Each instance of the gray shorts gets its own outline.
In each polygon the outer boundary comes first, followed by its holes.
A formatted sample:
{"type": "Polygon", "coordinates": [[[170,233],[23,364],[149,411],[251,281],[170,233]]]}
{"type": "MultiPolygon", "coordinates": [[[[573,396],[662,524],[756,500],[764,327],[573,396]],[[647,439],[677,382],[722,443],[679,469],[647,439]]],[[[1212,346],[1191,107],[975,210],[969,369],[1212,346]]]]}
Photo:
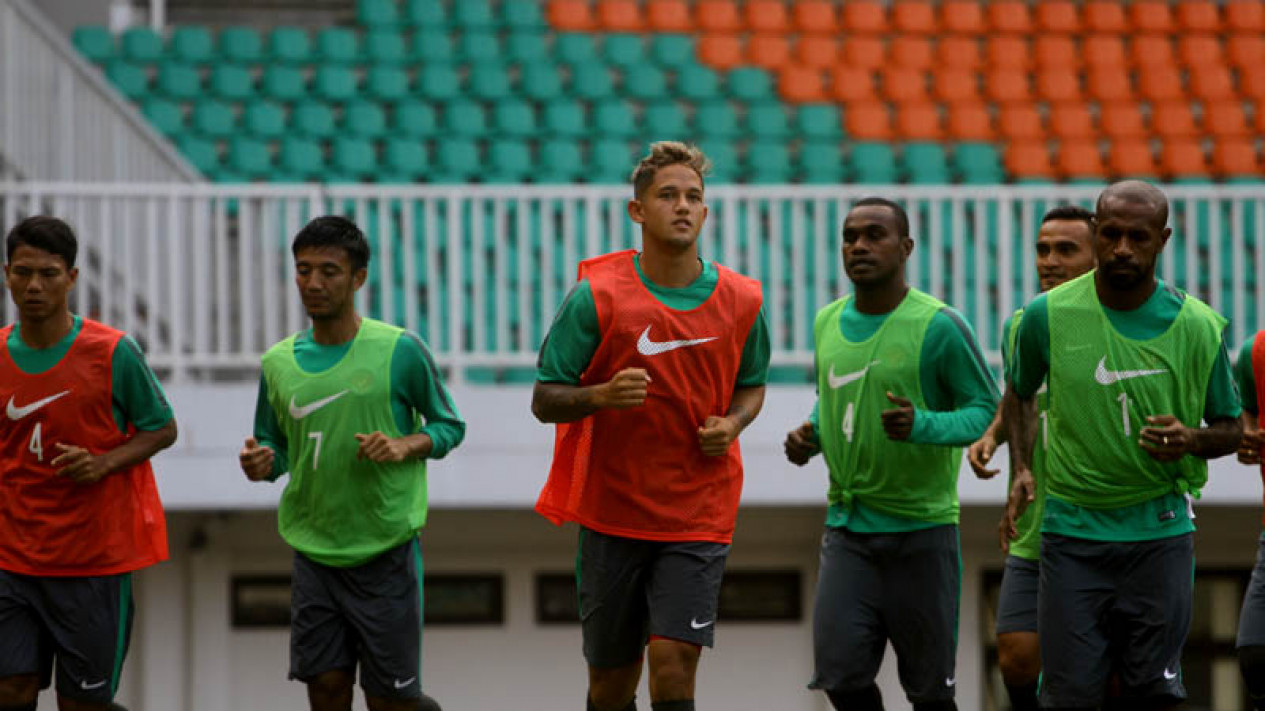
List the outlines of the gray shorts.
{"type": "Polygon", "coordinates": [[[1265,646],[1265,534],[1263,534],[1258,545],[1258,555],[1242,605],[1236,643],[1236,647],[1257,646],[1265,646]]]}
{"type": "Polygon", "coordinates": [[[891,534],[862,534],[839,528],[828,528],[823,537],[820,570],[813,618],[815,673],[809,687],[843,693],[859,692],[875,682],[888,640],[897,654],[899,679],[911,703],[943,701],[954,698],[958,614],[960,599],[961,559],[957,525],[945,525],[917,531],[891,534]]]}
{"type": "Polygon", "coordinates": [[[996,635],[1024,632],[1038,633],[1038,615],[1039,561],[1008,555],[1006,559],[999,596],[996,626],[996,635]]]}
{"type": "Polygon", "coordinates": [[[608,535],[581,527],[578,544],[577,581],[585,660],[594,668],[611,668],[629,665],[640,660],[650,636],[660,637],[708,647],[713,645],[721,583],[730,545],[711,542],[665,542],[640,540],[608,535]]]}
{"type": "Polygon", "coordinates": [[[107,576],[79,577],[35,577],[0,571],[0,678],[21,675],[38,675],[42,689],[51,685],[55,666],[57,694],[67,698],[87,703],[107,704],[114,698],[129,643],[134,610],[130,573],[107,576]]]}
{"type": "Polygon", "coordinates": [[[1105,697],[1109,672],[1114,671],[1119,675],[1122,697],[1138,699],[1184,699],[1187,694],[1181,679],[1180,658],[1191,620],[1193,592],[1193,534],[1139,542],[1105,542],[1048,534],[1042,536],[1039,597],[1040,643],[1043,665],[1041,707],[1098,707],[1105,697]]]}
{"type": "Polygon", "coordinates": [[[396,699],[413,699],[421,696],[421,648],[423,615],[422,584],[423,569],[419,543],[415,538],[357,567],[341,568],[322,565],[296,552],[293,565],[290,678],[307,682],[321,674],[332,670],[360,671],[360,684],[369,696],[396,699]]]}

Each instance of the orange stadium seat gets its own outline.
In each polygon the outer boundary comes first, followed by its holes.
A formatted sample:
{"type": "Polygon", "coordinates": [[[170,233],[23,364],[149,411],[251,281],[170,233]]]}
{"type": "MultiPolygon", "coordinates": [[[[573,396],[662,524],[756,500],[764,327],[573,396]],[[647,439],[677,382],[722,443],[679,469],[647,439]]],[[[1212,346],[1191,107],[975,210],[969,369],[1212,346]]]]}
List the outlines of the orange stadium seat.
{"type": "Polygon", "coordinates": [[[1183,99],[1185,95],[1180,72],[1176,68],[1161,66],[1144,69],[1138,73],[1138,87],[1140,95],[1145,99],[1152,102],[1183,99]]]}
{"type": "Polygon", "coordinates": [[[1046,134],[1040,114],[1034,106],[1021,104],[1002,106],[999,116],[999,133],[1008,140],[1045,140],[1046,134]]]}
{"type": "Polygon", "coordinates": [[[742,65],[744,61],[742,42],[736,34],[711,34],[702,36],[699,41],[697,50],[700,61],[708,66],[721,70],[729,70],[742,65]]]}
{"type": "Polygon", "coordinates": [[[796,30],[803,34],[835,34],[840,30],[834,4],[828,0],[800,0],[792,4],[792,19],[796,30]]]}
{"type": "Polygon", "coordinates": [[[1257,35],[1233,35],[1226,41],[1227,56],[1230,63],[1241,71],[1246,70],[1258,70],[1265,61],[1265,37],[1257,35]]]}
{"type": "Polygon", "coordinates": [[[1140,139],[1122,139],[1114,142],[1108,151],[1108,164],[1111,174],[1118,177],[1135,176],[1141,177],[1148,176],[1156,176],[1158,172],[1154,156],[1147,141],[1140,139]]]}
{"type": "Polygon", "coordinates": [[[1221,65],[1225,63],[1225,58],[1221,41],[1216,36],[1203,34],[1186,34],[1178,37],[1177,55],[1182,65],[1188,68],[1201,67],[1211,65],[1221,65]]]}
{"type": "Polygon", "coordinates": [[[825,90],[822,73],[818,68],[803,66],[789,66],[782,69],[778,78],[778,85],[779,95],[786,101],[796,103],[816,103],[828,101],[825,90]]]}
{"type": "Polygon", "coordinates": [[[832,67],[839,63],[840,54],[838,43],[834,36],[824,35],[801,35],[795,44],[794,55],[797,62],[804,66],[819,69],[824,69],[832,67]]]}
{"type": "Polygon", "coordinates": [[[1006,169],[1013,177],[1020,178],[1053,179],[1056,175],[1047,145],[1042,139],[1036,141],[1013,141],[1007,146],[1004,156],[1004,164],[1006,169]]]}
{"type": "Polygon", "coordinates": [[[737,4],[734,0],[698,0],[695,6],[695,18],[700,30],[706,33],[737,32],[742,30],[743,26],[737,4]]]}
{"type": "Polygon", "coordinates": [[[1080,34],[1081,26],[1078,9],[1075,3],[1070,0],[1046,0],[1036,4],[1036,23],[1041,32],[1057,34],[1080,34]]]}
{"type": "Polygon", "coordinates": [[[935,71],[932,82],[932,91],[937,99],[950,104],[964,102],[976,103],[981,100],[978,85],[978,76],[977,72],[965,69],[951,68],[940,68],[935,71]]]}
{"type": "Polygon", "coordinates": [[[1023,37],[1002,35],[989,37],[986,42],[987,59],[990,67],[1011,69],[1030,70],[1033,64],[1032,52],[1027,39],[1023,37]]]}
{"type": "Polygon", "coordinates": [[[1221,178],[1248,176],[1258,176],[1265,172],[1261,164],[1252,141],[1244,139],[1228,139],[1215,142],[1212,151],[1212,167],[1216,174],[1221,178]]]}
{"type": "Polygon", "coordinates": [[[758,34],[748,37],[746,49],[746,57],[748,62],[756,66],[772,70],[778,70],[791,64],[791,49],[789,37],[784,34],[758,34]]]}
{"type": "Polygon", "coordinates": [[[656,32],[675,32],[679,33],[692,32],[694,25],[690,13],[689,5],[683,0],[648,0],[646,14],[649,27],[656,32]]]}
{"type": "Polygon", "coordinates": [[[1232,77],[1229,70],[1223,65],[1214,65],[1201,67],[1191,71],[1188,76],[1188,85],[1191,96],[1205,102],[1228,100],[1237,96],[1232,77]]]}
{"type": "Polygon", "coordinates": [[[1087,140],[1095,138],[1097,134],[1089,109],[1082,101],[1072,103],[1056,104],[1051,107],[1048,115],[1048,119],[1051,135],[1062,140],[1087,140]]]}
{"type": "Polygon", "coordinates": [[[1078,101],[1082,99],[1082,93],[1078,74],[1066,69],[1041,70],[1037,75],[1036,80],[1037,95],[1043,100],[1050,102],[1063,102],[1078,101]]]}
{"type": "Polygon", "coordinates": [[[1034,43],[1033,52],[1036,64],[1039,68],[1050,69],[1075,70],[1080,63],[1080,52],[1073,37],[1061,35],[1039,36],[1034,43]]]}
{"type": "Polygon", "coordinates": [[[1086,30],[1092,33],[1117,34],[1124,33],[1128,28],[1123,4],[1115,0],[1091,0],[1083,6],[1082,15],[1086,30]]]}
{"type": "Polygon", "coordinates": [[[928,100],[928,95],[926,83],[926,74],[920,70],[892,67],[888,67],[880,71],[881,83],[881,94],[889,100],[898,103],[920,103],[928,100]]]}
{"type": "Polygon", "coordinates": [[[1203,148],[1198,140],[1191,138],[1184,138],[1164,142],[1161,152],[1161,171],[1168,179],[1181,178],[1204,177],[1211,175],[1203,148]]]}
{"type": "Polygon", "coordinates": [[[883,103],[859,103],[847,106],[845,120],[846,130],[850,138],[860,140],[890,141],[893,136],[891,117],[887,105],[883,103]]]}
{"type": "Polygon", "coordinates": [[[1147,134],[1140,108],[1134,101],[1118,101],[1114,103],[1105,103],[1100,106],[1099,115],[1099,126],[1103,135],[1114,140],[1125,139],[1143,139],[1147,134]]]}
{"type": "Polygon", "coordinates": [[[1028,35],[1032,33],[1032,24],[1029,6],[1025,0],[991,0],[987,5],[988,24],[991,31],[997,33],[1028,35]]]}
{"type": "Polygon", "coordinates": [[[928,35],[935,34],[938,30],[934,4],[929,1],[904,0],[893,4],[892,11],[892,22],[898,32],[917,35],[928,35]]]}
{"type": "Polygon", "coordinates": [[[1201,122],[1204,132],[1215,138],[1245,138],[1249,136],[1250,132],[1245,111],[1241,102],[1235,99],[1209,103],[1205,103],[1201,122]]]}
{"type": "Polygon", "coordinates": [[[1220,15],[1217,4],[1212,0],[1179,0],[1176,13],[1177,26],[1185,33],[1217,33],[1221,31],[1220,15]]]}
{"type": "Polygon", "coordinates": [[[1124,42],[1119,36],[1102,34],[1087,37],[1082,43],[1081,49],[1087,67],[1124,67],[1127,63],[1124,42]]]}
{"type": "Polygon", "coordinates": [[[1057,171],[1064,179],[1076,179],[1097,178],[1105,176],[1106,169],[1101,152],[1096,141],[1080,139],[1061,142],[1057,155],[1057,171]]]}
{"type": "Polygon", "coordinates": [[[871,69],[876,69],[886,64],[886,49],[884,41],[876,37],[848,37],[843,44],[843,53],[844,63],[849,66],[871,69]]]}
{"type": "Polygon", "coordinates": [[[1257,110],[1255,113],[1255,127],[1258,133],[1265,133],[1265,111],[1257,110]]]}
{"type": "Polygon", "coordinates": [[[854,0],[843,4],[842,13],[842,23],[845,31],[850,34],[881,34],[887,32],[888,28],[885,4],[880,0],[854,0]]]}
{"type": "Polygon", "coordinates": [[[1189,102],[1184,100],[1156,103],[1151,106],[1151,128],[1153,133],[1164,139],[1181,138],[1193,138],[1199,134],[1189,102]]]}
{"type": "Polygon", "coordinates": [[[877,96],[875,87],[873,70],[864,68],[843,66],[834,68],[831,78],[831,96],[842,103],[848,103],[860,101],[874,101],[877,96]]]}
{"type": "Polygon", "coordinates": [[[933,103],[911,103],[900,106],[897,110],[896,133],[905,140],[928,141],[943,141],[944,133],[939,107],[933,103]]]}
{"type": "Polygon", "coordinates": [[[1026,71],[1015,69],[996,69],[988,72],[984,79],[985,94],[990,100],[999,103],[1031,102],[1032,98],[1029,81],[1029,75],[1026,71]]]}
{"type": "Polygon", "coordinates": [[[1167,36],[1153,35],[1139,35],[1132,38],[1130,45],[1130,59],[1133,66],[1139,69],[1150,69],[1160,65],[1177,66],[1172,42],[1167,36]]]}
{"type": "Polygon", "coordinates": [[[940,6],[941,18],[941,27],[951,33],[969,35],[981,35],[985,33],[986,29],[982,7],[977,0],[943,0],[940,6]]]}
{"type": "Polygon", "coordinates": [[[596,23],[588,0],[549,0],[547,11],[548,20],[553,29],[559,31],[575,31],[588,32],[596,28],[596,23]]]}
{"type": "Polygon", "coordinates": [[[935,66],[935,51],[931,41],[924,37],[897,36],[891,43],[888,50],[891,62],[903,67],[930,70],[935,66]]]}
{"type": "Polygon", "coordinates": [[[1261,106],[1261,102],[1265,102],[1265,72],[1258,69],[1254,71],[1239,71],[1239,92],[1241,96],[1256,101],[1258,118],[1265,113],[1261,106]]]}
{"type": "Polygon", "coordinates": [[[639,5],[636,0],[599,0],[597,7],[597,22],[602,29],[615,32],[639,32],[645,29],[645,22],[639,5]]]}
{"type": "Polygon", "coordinates": [[[1225,29],[1231,32],[1248,34],[1265,32],[1265,4],[1248,0],[1237,0],[1225,3],[1223,8],[1225,29]]]}
{"type": "Polygon", "coordinates": [[[973,37],[942,36],[937,42],[937,61],[939,66],[966,69],[976,71],[983,66],[979,41],[973,37]]]}
{"type": "Polygon", "coordinates": [[[790,26],[790,22],[785,3],[780,0],[747,0],[744,6],[745,24],[750,31],[760,33],[786,33],[790,26]]]}
{"type": "Polygon", "coordinates": [[[992,117],[986,105],[982,104],[962,103],[957,103],[947,106],[948,116],[947,127],[950,138],[957,141],[993,141],[996,137],[992,117]]]}
{"type": "Polygon", "coordinates": [[[1087,88],[1089,96],[1098,101],[1113,101],[1131,97],[1133,93],[1132,85],[1128,72],[1124,67],[1091,68],[1087,76],[1087,88]]]}
{"type": "Polygon", "coordinates": [[[1128,5],[1129,19],[1133,31],[1146,34],[1171,34],[1174,30],[1175,25],[1169,5],[1167,0],[1135,0],[1128,5]]]}

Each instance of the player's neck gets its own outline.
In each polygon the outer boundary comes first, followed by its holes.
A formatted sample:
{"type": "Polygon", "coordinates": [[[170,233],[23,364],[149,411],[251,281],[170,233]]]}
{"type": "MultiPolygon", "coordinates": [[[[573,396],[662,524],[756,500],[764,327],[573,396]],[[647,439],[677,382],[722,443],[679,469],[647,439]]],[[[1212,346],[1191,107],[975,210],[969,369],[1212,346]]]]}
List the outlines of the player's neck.
{"type": "Polygon", "coordinates": [[[52,347],[65,338],[73,328],[74,320],[73,315],[68,309],[58,314],[45,319],[20,322],[19,335],[24,344],[33,349],[44,349],[52,347]]]}
{"type": "Polygon", "coordinates": [[[360,316],[353,310],[345,314],[329,319],[312,320],[312,338],[315,343],[322,345],[339,345],[344,344],[354,339],[358,332],[361,321],[360,316]]]}
{"type": "Polygon", "coordinates": [[[655,285],[667,288],[682,288],[688,286],[698,279],[702,272],[702,265],[698,257],[697,243],[691,244],[688,248],[680,250],[671,249],[647,239],[644,241],[640,259],[641,272],[655,285]]]}
{"type": "Polygon", "coordinates": [[[1136,286],[1127,290],[1119,290],[1112,287],[1099,271],[1095,276],[1095,283],[1097,295],[1100,303],[1107,308],[1118,311],[1131,311],[1139,308],[1149,300],[1159,285],[1153,275],[1136,286]]]}
{"type": "Polygon", "coordinates": [[[854,285],[855,306],[857,311],[864,314],[876,315],[889,313],[895,310],[904,299],[909,288],[902,278],[885,284],[877,285],[854,285]]]}

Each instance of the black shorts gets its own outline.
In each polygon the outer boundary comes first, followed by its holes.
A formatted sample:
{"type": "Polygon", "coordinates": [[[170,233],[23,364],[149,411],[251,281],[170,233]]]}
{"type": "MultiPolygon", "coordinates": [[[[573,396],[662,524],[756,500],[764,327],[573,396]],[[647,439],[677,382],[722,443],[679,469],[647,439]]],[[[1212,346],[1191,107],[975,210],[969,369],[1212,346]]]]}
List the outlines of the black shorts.
{"type": "Polygon", "coordinates": [[[1038,633],[1038,615],[1039,561],[1008,555],[1005,561],[1005,566],[999,596],[996,625],[996,635],[1023,632],[1038,633]]]}
{"type": "Polygon", "coordinates": [[[874,683],[889,640],[897,654],[899,678],[909,700],[915,704],[953,699],[955,690],[956,637],[960,599],[961,560],[957,525],[943,525],[911,532],[871,534],[856,533],[843,528],[828,528],[823,537],[820,569],[813,622],[815,674],[809,687],[843,693],[858,692],[874,683]]]}
{"type": "Polygon", "coordinates": [[[1242,605],[1236,643],[1236,647],[1257,646],[1265,646],[1265,535],[1262,535],[1258,547],[1258,555],[1242,605]]]}
{"type": "Polygon", "coordinates": [[[593,668],[613,668],[635,663],[640,659],[650,635],[708,647],[713,645],[720,588],[730,545],[712,542],[663,542],[625,538],[580,528],[577,580],[585,659],[593,668]]]}
{"type": "Polygon", "coordinates": [[[322,565],[296,552],[293,565],[290,678],[307,682],[325,672],[339,670],[354,672],[359,665],[360,684],[369,696],[394,699],[418,698],[421,694],[421,655],[423,612],[422,587],[423,568],[419,543],[415,538],[359,566],[343,568],[322,565]]]}
{"type": "Polygon", "coordinates": [[[1181,679],[1180,656],[1190,626],[1193,596],[1193,534],[1139,542],[1105,542],[1048,534],[1042,535],[1039,602],[1040,644],[1043,663],[1041,707],[1099,707],[1105,697],[1109,672],[1114,671],[1119,675],[1122,697],[1137,699],[1184,699],[1187,695],[1181,679]]]}
{"type": "Polygon", "coordinates": [[[134,612],[131,574],[85,577],[33,577],[0,570],[0,678],[21,675],[39,675],[41,688],[51,685],[55,668],[57,693],[67,698],[88,703],[110,703],[115,695],[129,643],[134,612]]]}

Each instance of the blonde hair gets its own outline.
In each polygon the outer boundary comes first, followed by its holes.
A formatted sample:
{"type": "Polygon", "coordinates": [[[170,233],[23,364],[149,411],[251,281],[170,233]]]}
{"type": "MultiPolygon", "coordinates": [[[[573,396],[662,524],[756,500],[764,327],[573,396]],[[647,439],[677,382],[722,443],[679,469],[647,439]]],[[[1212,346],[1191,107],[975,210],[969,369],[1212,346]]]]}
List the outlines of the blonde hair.
{"type": "Polygon", "coordinates": [[[651,144],[649,154],[642,158],[630,176],[634,187],[634,194],[638,196],[652,184],[657,173],[661,169],[672,165],[683,164],[694,170],[702,180],[711,170],[712,164],[705,154],[696,146],[676,141],[661,141],[651,144]]]}

